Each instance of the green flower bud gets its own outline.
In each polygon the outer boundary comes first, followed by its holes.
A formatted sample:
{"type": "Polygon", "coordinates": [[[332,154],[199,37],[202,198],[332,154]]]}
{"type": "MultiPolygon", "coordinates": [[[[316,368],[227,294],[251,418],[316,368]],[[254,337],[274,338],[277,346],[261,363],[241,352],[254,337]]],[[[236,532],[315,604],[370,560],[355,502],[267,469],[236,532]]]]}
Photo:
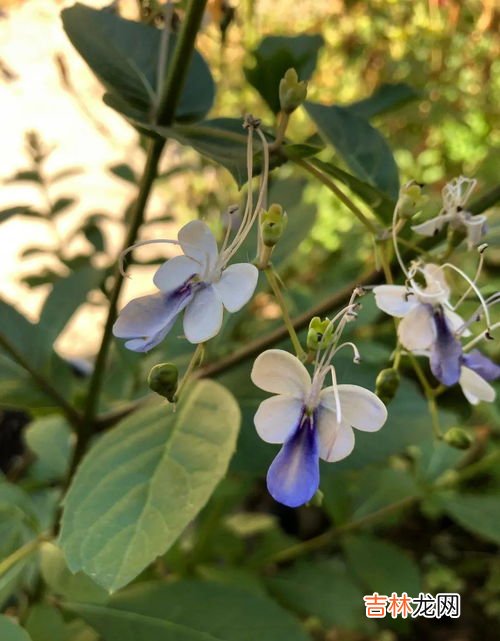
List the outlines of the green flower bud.
{"type": "Polygon", "coordinates": [[[177,391],[178,381],[178,369],[173,363],[162,363],[154,366],[151,370],[148,377],[148,385],[151,390],[164,397],[170,402],[175,402],[175,396],[177,391]]]}
{"type": "Polygon", "coordinates": [[[387,368],[380,371],[377,377],[375,393],[385,404],[388,404],[395,396],[400,384],[400,376],[396,369],[392,368],[387,368]]]}
{"type": "Polygon", "coordinates": [[[428,196],[422,193],[423,186],[412,180],[401,187],[397,205],[399,217],[403,219],[410,219],[419,211],[424,207],[428,200],[428,196]]]}
{"type": "Polygon", "coordinates": [[[333,333],[333,326],[330,326],[330,321],[327,317],[323,320],[319,317],[314,317],[310,322],[307,337],[307,348],[314,352],[327,347],[330,343],[333,333]]]}
{"type": "Polygon", "coordinates": [[[308,506],[322,507],[323,502],[324,498],[324,494],[319,488],[314,495],[310,500],[308,503],[308,506]]]}
{"type": "Polygon", "coordinates": [[[281,110],[289,115],[300,106],[305,101],[307,94],[307,81],[298,81],[298,76],[296,70],[290,67],[286,72],[279,85],[279,95],[281,110]]]}
{"type": "Polygon", "coordinates": [[[448,445],[457,449],[465,450],[469,448],[472,444],[473,440],[468,432],[463,429],[458,427],[453,427],[455,428],[451,428],[444,434],[443,439],[448,445]]]}
{"type": "Polygon", "coordinates": [[[268,210],[263,212],[261,219],[261,229],[263,244],[267,247],[274,247],[280,239],[286,228],[288,219],[287,214],[279,204],[272,204],[268,210]]]}

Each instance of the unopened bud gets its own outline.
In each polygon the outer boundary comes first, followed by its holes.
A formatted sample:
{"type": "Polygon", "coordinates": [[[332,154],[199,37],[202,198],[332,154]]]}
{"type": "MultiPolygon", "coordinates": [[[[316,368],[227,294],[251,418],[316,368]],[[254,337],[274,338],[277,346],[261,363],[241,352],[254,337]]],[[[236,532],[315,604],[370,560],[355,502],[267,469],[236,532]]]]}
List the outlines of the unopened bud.
{"type": "Polygon", "coordinates": [[[297,73],[294,68],[290,68],[286,72],[280,82],[279,87],[279,95],[281,110],[289,115],[298,108],[305,100],[307,96],[307,81],[299,81],[297,73]]]}
{"type": "Polygon", "coordinates": [[[400,376],[397,370],[393,368],[387,368],[380,371],[377,377],[375,393],[381,399],[384,404],[388,404],[395,396],[400,384],[400,376]]]}
{"type": "Polygon", "coordinates": [[[175,396],[177,391],[178,381],[178,369],[173,363],[162,363],[153,367],[150,372],[148,378],[148,384],[151,390],[164,397],[170,402],[175,402],[175,396]]]}
{"type": "Polygon", "coordinates": [[[399,217],[403,219],[410,219],[419,211],[424,207],[428,200],[428,196],[423,193],[423,185],[419,184],[412,180],[403,185],[400,190],[397,206],[399,217]]]}
{"type": "Polygon", "coordinates": [[[310,322],[307,337],[307,348],[312,351],[315,352],[321,349],[325,349],[330,343],[333,333],[333,327],[330,323],[330,319],[326,318],[322,321],[320,317],[313,317],[310,322]]]}
{"type": "Polygon", "coordinates": [[[314,495],[310,500],[308,503],[309,506],[322,507],[324,496],[323,492],[319,489],[318,489],[314,495]]]}
{"type": "Polygon", "coordinates": [[[279,204],[272,204],[268,210],[263,212],[261,219],[261,231],[263,244],[267,247],[274,247],[280,239],[286,228],[288,219],[287,214],[279,204]]]}
{"type": "Polygon", "coordinates": [[[463,429],[458,427],[454,427],[449,429],[443,436],[443,440],[449,445],[454,448],[464,450],[469,449],[473,441],[469,433],[463,429]]]}

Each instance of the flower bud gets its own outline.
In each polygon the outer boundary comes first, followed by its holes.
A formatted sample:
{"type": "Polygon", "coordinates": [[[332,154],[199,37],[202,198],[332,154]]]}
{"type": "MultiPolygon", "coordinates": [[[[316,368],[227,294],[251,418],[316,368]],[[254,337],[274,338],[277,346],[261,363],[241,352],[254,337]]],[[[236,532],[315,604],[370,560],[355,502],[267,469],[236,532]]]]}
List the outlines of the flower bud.
{"type": "Polygon", "coordinates": [[[287,214],[279,204],[272,204],[268,210],[263,212],[261,219],[261,231],[263,244],[267,247],[274,247],[277,243],[286,229],[287,221],[287,214]]]}
{"type": "Polygon", "coordinates": [[[412,180],[401,187],[397,204],[398,214],[401,219],[410,219],[419,211],[424,207],[428,200],[428,196],[422,193],[423,186],[412,180]]]}
{"type": "Polygon", "coordinates": [[[323,502],[324,498],[324,494],[319,488],[314,495],[310,500],[308,503],[308,506],[322,507],[323,502]]]}
{"type": "Polygon", "coordinates": [[[333,333],[333,326],[330,325],[330,321],[327,317],[323,320],[319,317],[314,317],[310,322],[307,337],[307,348],[311,351],[315,352],[328,346],[331,340],[333,333]]]}
{"type": "Polygon", "coordinates": [[[151,370],[148,377],[148,385],[151,390],[164,397],[170,402],[175,402],[175,396],[177,391],[178,381],[178,369],[173,363],[162,363],[154,366],[151,370]]]}
{"type": "Polygon", "coordinates": [[[443,440],[449,445],[457,449],[465,450],[469,448],[472,443],[472,439],[469,433],[463,429],[458,427],[454,427],[449,429],[443,436],[443,440]]]}
{"type": "Polygon", "coordinates": [[[400,376],[396,369],[392,368],[387,368],[380,371],[377,377],[375,393],[381,399],[384,404],[388,404],[395,396],[400,384],[400,376]]]}
{"type": "Polygon", "coordinates": [[[289,115],[305,101],[307,94],[307,81],[298,81],[298,76],[296,70],[293,68],[289,68],[286,72],[279,85],[279,95],[281,110],[289,115]]]}

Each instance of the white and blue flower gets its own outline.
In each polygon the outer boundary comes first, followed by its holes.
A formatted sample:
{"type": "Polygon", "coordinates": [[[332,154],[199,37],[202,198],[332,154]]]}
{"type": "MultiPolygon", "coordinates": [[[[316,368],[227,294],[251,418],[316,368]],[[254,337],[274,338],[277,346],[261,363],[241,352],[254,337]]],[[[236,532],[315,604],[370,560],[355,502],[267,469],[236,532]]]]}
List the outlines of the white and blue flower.
{"type": "Polygon", "coordinates": [[[500,366],[476,349],[468,353],[463,354],[461,361],[462,365],[459,383],[464,394],[469,403],[475,405],[482,401],[487,402],[493,402],[496,397],[496,392],[490,382],[500,378],[500,366]]]}
{"type": "Polygon", "coordinates": [[[476,185],[476,180],[460,176],[445,185],[442,192],[443,200],[443,208],[437,216],[418,225],[412,226],[412,230],[422,235],[430,237],[434,235],[447,225],[452,229],[461,229],[466,233],[468,247],[472,248],[480,244],[482,239],[487,232],[487,218],[484,214],[474,215],[465,209],[468,200],[476,185]]]}
{"type": "Polygon", "coordinates": [[[305,366],[294,356],[283,350],[272,349],[263,353],[256,359],[251,374],[252,382],[260,388],[276,395],[262,402],[254,418],[255,427],[260,437],[266,442],[282,444],[282,448],[270,466],[267,476],[267,484],[270,494],[279,502],[290,507],[297,507],[307,502],[313,497],[319,486],[319,459],[330,462],[342,460],[352,452],[355,440],[353,428],[369,432],[378,431],[386,421],[387,411],[384,405],[375,394],[357,385],[337,385],[333,368],[328,363],[330,359],[325,359],[322,365],[316,367],[312,379],[305,366]],[[323,389],[324,380],[328,370],[332,372],[333,385],[323,389]]]}
{"type": "Polygon", "coordinates": [[[374,288],[375,301],[379,309],[392,316],[401,319],[398,326],[398,337],[403,347],[409,351],[418,353],[429,352],[431,370],[438,380],[447,386],[454,385],[460,379],[462,350],[458,336],[466,336],[470,334],[462,318],[453,311],[449,302],[450,292],[445,280],[442,268],[434,264],[427,264],[419,268],[427,284],[422,288],[412,277],[407,286],[389,285],[382,285],[374,288]]]}
{"type": "Polygon", "coordinates": [[[133,351],[145,352],[159,344],[171,329],[180,313],[184,310],[183,327],[187,340],[195,344],[204,342],[215,336],[222,326],[223,308],[230,312],[237,312],[252,298],[258,279],[258,270],[253,264],[239,263],[227,266],[229,260],[241,243],[241,234],[227,247],[223,246],[220,253],[214,236],[204,221],[195,220],[188,223],[178,232],[178,241],[165,241],[180,245],[183,255],[172,258],[159,267],[153,279],[158,292],[131,300],[121,311],[113,327],[115,337],[128,339],[124,346],[133,351]]]}

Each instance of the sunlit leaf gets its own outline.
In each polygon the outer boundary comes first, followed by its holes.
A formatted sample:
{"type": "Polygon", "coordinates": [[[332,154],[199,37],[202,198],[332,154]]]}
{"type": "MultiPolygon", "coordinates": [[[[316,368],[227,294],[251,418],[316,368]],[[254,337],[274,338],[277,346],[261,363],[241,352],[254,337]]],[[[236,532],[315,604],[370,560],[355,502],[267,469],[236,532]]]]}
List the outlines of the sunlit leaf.
{"type": "Polygon", "coordinates": [[[388,84],[384,83],[369,97],[354,103],[351,103],[348,107],[351,112],[363,118],[368,119],[398,108],[420,97],[421,94],[407,84],[403,83],[388,84]]]}
{"type": "Polygon", "coordinates": [[[137,412],[101,438],[91,450],[77,472],[66,498],[62,522],[61,543],[71,571],[83,570],[98,583],[111,591],[126,585],[154,559],[165,552],[207,501],[216,485],[224,475],[234,449],[240,421],[238,406],[230,393],[217,383],[203,380],[187,390],[175,412],[164,402],[137,412]]]}

